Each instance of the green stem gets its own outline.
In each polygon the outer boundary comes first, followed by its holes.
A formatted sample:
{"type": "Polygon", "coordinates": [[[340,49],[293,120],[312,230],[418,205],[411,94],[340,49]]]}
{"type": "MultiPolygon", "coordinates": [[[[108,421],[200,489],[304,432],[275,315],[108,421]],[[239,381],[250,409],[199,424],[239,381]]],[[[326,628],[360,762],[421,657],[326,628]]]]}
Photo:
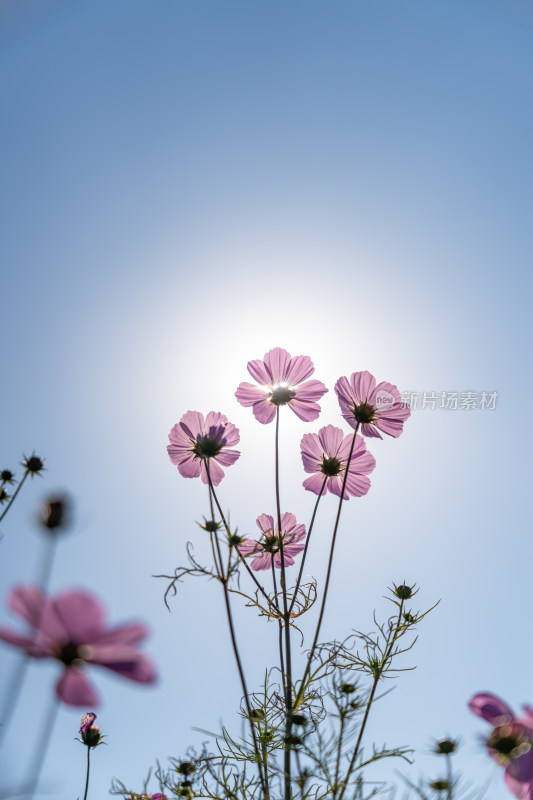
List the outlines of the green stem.
{"type": "Polygon", "coordinates": [[[4,510],[0,516],[0,523],[7,513],[11,506],[15,500],[23,485],[29,473],[30,472],[26,471],[25,472],[16,489],[4,510]]]}
{"type": "Polygon", "coordinates": [[[328,564],[324,593],[313,643],[308,657],[305,671],[301,683],[295,703],[297,707],[302,700],[305,690],[305,683],[310,671],[312,661],[318,640],[326,603],[331,574],[332,569],[333,557],[339,524],[346,485],[349,472],[349,468],[355,444],[359,423],[357,423],[352,439],[349,455],[346,464],[340,497],[332,539],[328,564]]]}
{"type": "Polygon", "coordinates": [[[295,602],[302,577],[311,535],[315,519],[319,503],[326,485],[327,477],[325,475],[320,492],[316,500],[310,524],[308,531],[304,550],[294,594],[289,609],[289,615],[291,614],[295,602]]]}
{"type": "Polygon", "coordinates": [[[357,758],[365,729],[377,687],[385,666],[390,657],[400,629],[404,602],[403,598],[400,602],[398,617],[391,640],[380,663],[379,671],[375,673],[373,683],[356,743],[338,800],[342,800],[345,791],[347,787],[350,776],[353,771],[357,758]]]}
{"type": "MultiPolygon", "coordinates": [[[[230,601],[228,586],[228,575],[223,575],[219,578],[223,588],[225,605],[232,646],[240,679],[250,728],[253,742],[261,786],[265,800],[268,800],[268,795],[260,760],[261,756],[257,740],[255,728],[251,718],[251,708],[249,700],[249,696],[236,636],[230,601]]],[[[210,492],[213,493],[213,487],[209,467],[209,460],[206,458],[206,471],[210,492]]],[[[214,537],[219,556],[220,564],[223,564],[218,537],[215,532],[214,537]]],[[[218,501],[215,495],[213,495],[220,513],[221,511],[218,501]]]]}
{"type": "Polygon", "coordinates": [[[292,712],[292,674],[290,628],[290,618],[288,606],[284,557],[279,483],[279,405],[276,410],[275,449],[275,486],[278,536],[281,565],[281,581],[285,635],[285,661],[286,667],[285,696],[286,718],[285,735],[286,741],[284,755],[285,800],[291,800],[291,749],[288,743],[292,730],[291,716],[292,712]]]}
{"type": "Polygon", "coordinates": [[[86,779],[84,796],[83,800],[87,800],[89,782],[90,770],[90,752],[91,748],[87,746],[87,764],[86,779]]]}

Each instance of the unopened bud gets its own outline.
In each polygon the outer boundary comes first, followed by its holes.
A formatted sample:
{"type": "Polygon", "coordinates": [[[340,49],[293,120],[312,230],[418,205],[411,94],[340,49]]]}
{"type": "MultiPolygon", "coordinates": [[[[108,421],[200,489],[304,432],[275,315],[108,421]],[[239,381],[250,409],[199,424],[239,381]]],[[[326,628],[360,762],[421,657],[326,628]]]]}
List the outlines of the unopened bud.
{"type": "Polygon", "coordinates": [[[193,774],[196,769],[195,765],[189,761],[181,761],[176,768],[176,770],[179,774],[187,776],[193,774]]]}
{"type": "Polygon", "coordinates": [[[5,483],[13,483],[14,473],[9,470],[5,469],[7,470],[2,470],[0,473],[0,479],[5,483]]]}
{"type": "Polygon", "coordinates": [[[435,780],[429,784],[430,788],[436,791],[447,791],[450,787],[449,781],[445,780],[435,780]]]}
{"type": "Polygon", "coordinates": [[[293,725],[299,726],[303,726],[307,725],[308,720],[307,719],[304,715],[296,713],[295,713],[291,715],[290,716],[290,720],[293,725]]]}
{"type": "Polygon", "coordinates": [[[33,454],[31,457],[27,458],[25,457],[21,465],[25,468],[26,472],[32,475],[35,475],[41,472],[44,468],[44,460],[41,458],[33,454]]]}
{"type": "Polygon", "coordinates": [[[0,504],[4,503],[5,502],[9,499],[9,496],[7,492],[3,489],[4,488],[0,489],[0,504]]]}
{"type": "Polygon", "coordinates": [[[445,739],[438,742],[435,747],[435,754],[441,754],[448,755],[452,753],[456,750],[457,746],[457,742],[447,739],[445,739]]]}
{"type": "Polygon", "coordinates": [[[250,710],[249,719],[253,721],[260,721],[264,720],[265,716],[265,714],[263,710],[258,708],[255,708],[250,710]]]}
{"type": "Polygon", "coordinates": [[[43,513],[40,519],[42,525],[49,530],[56,530],[67,526],[70,518],[70,500],[65,496],[52,496],[45,501],[43,513]]]}
{"type": "Polygon", "coordinates": [[[351,694],[356,691],[356,687],[354,684],[348,683],[342,683],[339,688],[342,693],[347,694],[351,694]]]}
{"type": "Polygon", "coordinates": [[[395,587],[394,593],[399,599],[403,600],[410,599],[413,594],[413,587],[403,584],[395,587]]]}

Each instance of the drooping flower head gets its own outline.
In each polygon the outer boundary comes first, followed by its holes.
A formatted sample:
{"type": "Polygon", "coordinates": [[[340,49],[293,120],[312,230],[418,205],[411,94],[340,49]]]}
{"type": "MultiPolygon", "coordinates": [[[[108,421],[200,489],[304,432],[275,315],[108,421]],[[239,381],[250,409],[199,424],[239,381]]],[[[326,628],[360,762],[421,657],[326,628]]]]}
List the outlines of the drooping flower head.
{"type": "MultiPolygon", "coordinates": [[[[251,566],[254,571],[260,571],[270,569],[273,563],[275,567],[281,569],[280,536],[279,529],[272,516],[265,514],[261,514],[256,521],[262,535],[259,540],[246,539],[237,547],[242,556],[254,555],[251,566]]],[[[283,548],[283,561],[285,567],[294,564],[294,557],[303,551],[305,544],[306,530],[304,525],[297,523],[295,515],[287,512],[281,515],[281,533],[283,548]]]]}
{"type": "MultiPolygon", "coordinates": [[[[303,482],[303,486],[316,494],[320,494],[325,479],[324,494],[329,491],[340,497],[353,436],[349,434],[345,436],[342,430],[331,425],[322,428],[318,433],[306,434],[301,439],[301,454],[305,471],[313,474],[303,482]]],[[[365,441],[357,435],[351,458],[344,493],[344,500],[352,496],[361,496],[367,493],[371,482],[367,476],[375,468],[375,459],[366,449],[365,441]]]]}
{"type": "Polygon", "coordinates": [[[499,698],[489,693],[477,693],[468,704],[471,711],[491,724],[494,728],[486,741],[487,752],[496,763],[505,768],[505,782],[512,793],[521,800],[533,800],[533,708],[524,706],[525,714],[518,719],[509,707],[499,698]]]}
{"type": "Polygon", "coordinates": [[[360,425],[360,431],[364,436],[382,438],[379,430],[395,438],[399,437],[403,430],[403,423],[410,415],[410,407],[402,401],[397,387],[387,382],[376,383],[376,378],[367,371],[353,373],[350,378],[342,377],[335,383],[335,389],[341,409],[342,416],[353,429],[360,425]]]}
{"type": "Polygon", "coordinates": [[[324,384],[316,380],[307,380],[314,372],[314,364],[308,356],[299,356],[291,357],[287,351],[281,348],[275,348],[265,354],[263,361],[255,360],[248,362],[247,367],[249,373],[258,382],[258,386],[245,382],[240,384],[235,394],[239,403],[247,407],[251,406],[255,419],[264,424],[270,423],[274,418],[278,407],[288,405],[297,416],[304,421],[313,421],[320,415],[320,408],[317,401],[328,391],[324,384]]]}
{"type": "Polygon", "coordinates": [[[204,483],[208,484],[206,464],[208,462],[210,475],[213,486],[217,486],[225,475],[222,467],[234,464],[240,455],[239,451],[228,448],[240,441],[239,431],[222,413],[210,411],[205,417],[198,411],[188,411],[170,431],[167,449],[171,462],[177,466],[179,472],[183,477],[192,478],[200,476],[204,483]]]}
{"type": "Polygon", "coordinates": [[[140,623],[130,623],[111,628],[107,625],[102,604],[92,595],[82,590],[73,590],[51,597],[46,597],[40,588],[28,585],[15,588],[10,594],[9,603],[11,610],[27,622],[31,632],[23,633],[4,627],[0,627],[0,639],[25,651],[28,656],[39,659],[56,659],[64,669],[56,684],[56,695],[68,705],[96,707],[99,703],[99,696],[86,676],[85,665],[92,664],[102,666],[134,681],[149,684],[154,683],[156,675],[152,662],[138,649],[138,644],[149,634],[146,626],[140,623]]]}

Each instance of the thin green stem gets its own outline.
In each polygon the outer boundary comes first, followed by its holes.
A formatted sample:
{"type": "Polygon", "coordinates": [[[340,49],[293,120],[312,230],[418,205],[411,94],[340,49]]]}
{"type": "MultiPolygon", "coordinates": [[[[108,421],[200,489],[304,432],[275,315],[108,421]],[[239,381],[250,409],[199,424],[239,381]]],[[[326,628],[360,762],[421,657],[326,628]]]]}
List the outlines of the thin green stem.
{"type": "MultiPolygon", "coordinates": [[[[238,548],[235,548],[238,555],[239,559],[246,569],[259,591],[267,601],[271,608],[273,605],[275,611],[279,612],[279,607],[276,600],[273,602],[259,582],[246,561],[240,552],[238,548]]],[[[210,502],[214,501],[225,529],[228,537],[232,535],[228,524],[226,520],[219,501],[213,486],[211,484],[210,491],[210,502]]],[[[212,516],[214,516],[214,511],[212,507],[212,516]]]]}
{"type": "Polygon", "coordinates": [[[376,690],[384,668],[392,653],[401,625],[404,601],[403,598],[400,602],[398,617],[391,640],[386,649],[379,666],[379,670],[375,671],[372,687],[366,707],[365,712],[358,735],[356,743],[338,800],[342,800],[351,774],[354,768],[361,744],[376,690]]]}
{"type": "Polygon", "coordinates": [[[340,766],[342,751],[342,745],[344,732],[345,722],[345,713],[341,712],[340,723],[340,728],[337,749],[336,763],[335,772],[335,776],[333,788],[333,798],[337,797],[337,793],[339,786],[339,780],[340,766]]]}
{"type": "Polygon", "coordinates": [[[87,761],[86,780],[85,787],[84,796],[83,800],[87,800],[88,790],[89,785],[90,767],[90,752],[91,748],[87,745],[87,761]]]}
{"type": "Polygon", "coordinates": [[[357,423],[352,439],[350,450],[346,464],[335,524],[333,532],[323,597],[313,643],[309,653],[305,670],[295,703],[297,707],[302,700],[305,690],[306,684],[305,682],[309,674],[314,653],[317,645],[325,608],[331,575],[334,551],[346,486],[349,472],[349,468],[355,444],[359,423],[357,423]]]}
{"type": "Polygon", "coordinates": [[[448,753],[445,754],[446,759],[447,773],[447,800],[453,800],[453,789],[451,761],[451,755],[448,753]]]}
{"type": "Polygon", "coordinates": [[[317,511],[320,499],[323,495],[324,489],[326,485],[327,477],[325,475],[320,492],[316,500],[312,516],[307,535],[305,546],[294,593],[289,609],[289,615],[291,614],[295,602],[302,577],[303,571],[311,536],[312,531],[317,511]]]}
{"type": "Polygon", "coordinates": [[[0,523],[6,515],[8,511],[12,505],[21,489],[29,473],[27,470],[26,470],[15,491],[11,497],[7,505],[0,516],[0,523]]]}
{"type": "Polygon", "coordinates": [[[290,627],[290,618],[288,606],[283,544],[283,535],[282,530],[279,479],[279,428],[280,412],[278,405],[276,411],[275,446],[275,489],[278,537],[281,567],[281,582],[283,606],[285,637],[285,660],[286,668],[285,697],[286,717],[284,763],[285,789],[285,800],[291,800],[291,749],[289,743],[292,730],[292,669],[290,627]]]}
{"type": "MultiPolygon", "coordinates": [[[[251,708],[249,700],[249,695],[237,641],[230,601],[228,586],[228,576],[223,574],[220,580],[222,585],[230,635],[233,650],[241,683],[247,715],[252,737],[262,791],[266,800],[268,800],[268,796],[261,763],[261,752],[257,740],[255,728],[251,718],[251,708]]],[[[209,466],[209,460],[206,458],[206,472],[211,496],[213,489],[209,466]]],[[[215,541],[221,565],[223,563],[217,536],[215,532],[215,541]]],[[[218,501],[214,495],[218,509],[221,511],[218,501]]]]}

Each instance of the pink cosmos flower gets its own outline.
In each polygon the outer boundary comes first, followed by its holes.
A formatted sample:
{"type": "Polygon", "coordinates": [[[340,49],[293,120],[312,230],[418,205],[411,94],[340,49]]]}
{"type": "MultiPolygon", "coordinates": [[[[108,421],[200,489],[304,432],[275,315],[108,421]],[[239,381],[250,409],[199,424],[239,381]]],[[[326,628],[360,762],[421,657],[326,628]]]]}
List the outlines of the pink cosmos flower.
{"type": "Polygon", "coordinates": [[[524,705],[524,715],[518,719],[509,707],[499,698],[489,693],[477,693],[470,701],[468,705],[471,711],[493,725],[492,732],[486,741],[487,750],[492,759],[505,768],[505,782],[510,791],[521,800],[533,800],[533,707],[524,705]]]}
{"type": "Polygon", "coordinates": [[[265,354],[263,361],[255,360],[248,362],[247,367],[250,374],[257,382],[259,386],[244,382],[240,384],[235,394],[239,403],[244,406],[251,406],[256,419],[263,424],[270,423],[276,415],[277,407],[288,404],[295,414],[304,421],[313,421],[320,415],[320,408],[317,401],[328,391],[324,384],[316,380],[306,380],[314,373],[314,364],[308,356],[291,356],[285,349],[275,348],[265,354]]]}
{"type": "Polygon", "coordinates": [[[167,449],[171,462],[177,466],[179,472],[183,477],[192,478],[200,476],[204,484],[208,484],[206,462],[209,462],[209,470],[213,486],[217,486],[225,475],[221,466],[231,466],[241,456],[239,451],[227,448],[238,443],[240,438],[238,429],[223,414],[211,411],[206,416],[196,411],[188,411],[170,431],[167,449]]]}
{"type": "Polygon", "coordinates": [[[378,430],[396,438],[400,436],[403,431],[403,423],[410,415],[410,409],[408,405],[401,402],[401,397],[397,387],[387,382],[382,382],[376,385],[376,379],[367,371],[352,373],[350,379],[341,376],[335,385],[335,389],[341,409],[342,415],[351,427],[355,429],[359,425],[363,436],[382,438],[378,430]]]}
{"type": "MultiPolygon", "coordinates": [[[[279,532],[278,525],[274,526],[274,519],[271,515],[262,514],[257,518],[256,522],[262,534],[262,538],[258,541],[246,538],[238,548],[242,556],[254,555],[251,566],[253,570],[258,571],[270,569],[273,563],[275,567],[281,569],[281,555],[279,549],[279,532]]],[[[304,524],[298,524],[294,514],[285,512],[281,516],[281,533],[283,545],[283,560],[286,567],[294,564],[294,557],[303,551],[305,544],[306,530],[304,524]]]]}
{"type": "MultiPolygon", "coordinates": [[[[340,497],[353,435],[344,435],[343,430],[328,424],[316,434],[305,434],[301,441],[301,454],[305,471],[313,474],[303,482],[303,487],[319,495],[325,478],[324,495],[329,491],[340,497]]],[[[366,449],[365,441],[357,435],[351,459],[343,498],[348,500],[350,496],[361,496],[369,492],[370,480],[367,476],[375,467],[375,459],[366,449]]]]}
{"type": "Polygon", "coordinates": [[[61,700],[69,705],[97,707],[100,698],[85,675],[84,664],[91,664],[103,666],[129,679],[146,684],[154,683],[156,676],[155,669],[150,660],[139,651],[138,645],[148,634],[145,624],[131,623],[111,628],[106,625],[103,605],[90,594],[82,590],[73,590],[51,597],[46,597],[40,588],[27,585],[15,588],[9,596],[9,608],[28,623],[32,632],[22,633],[0,626],[0,639],[25,651],[27,655],[37,659],[52,658],[57,660],[63,665],[63,671],[56,684],[56,693],[61,700]]]}

